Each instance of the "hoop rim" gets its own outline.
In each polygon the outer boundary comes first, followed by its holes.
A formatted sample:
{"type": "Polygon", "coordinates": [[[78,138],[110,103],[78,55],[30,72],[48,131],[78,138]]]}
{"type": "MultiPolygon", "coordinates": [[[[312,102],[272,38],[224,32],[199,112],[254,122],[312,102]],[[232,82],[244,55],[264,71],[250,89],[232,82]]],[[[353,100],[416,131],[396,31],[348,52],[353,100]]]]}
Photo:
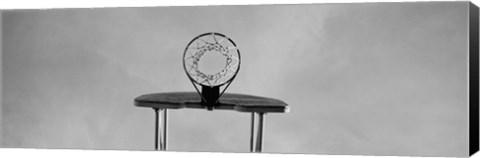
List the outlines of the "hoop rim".
{"type": "Polygon", "coordinates": [[[241,55],[240,51],[237,47],[236,43],[228,37],[225,35],[220,33],[214,32],[209,32],[198,35],[189,42],[184,50],[182,61],[184,70],[187,75],[191,81],[192,82],[196,83],[202,86],[213,87],[219,86],[217,87],[219,87],[231,82],[232,82],[237,75],[240,69],[241,61],[241,55]],[[223,83],[217,85],[213,85],[213,86],[200,83],[194,79],[193,78],[188,72],[187,68],[186,67],[185,58],[190,45],[195,41],[200,38],[208,35],[215,35],[223,37],[225,39],[226,39],[234,46],[238,56],[238,65],[234,74],[228,80],[223,83]]]}

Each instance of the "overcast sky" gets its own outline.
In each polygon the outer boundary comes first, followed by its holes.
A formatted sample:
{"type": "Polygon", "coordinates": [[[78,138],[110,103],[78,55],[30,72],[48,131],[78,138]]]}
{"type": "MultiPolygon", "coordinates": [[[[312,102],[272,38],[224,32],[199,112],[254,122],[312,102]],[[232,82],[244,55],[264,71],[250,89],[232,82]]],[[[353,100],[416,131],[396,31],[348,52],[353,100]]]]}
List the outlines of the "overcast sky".
{"type": "MultiPolygon", "coordinates": [[[[223,33],[236,42],[242,54],[242,65],[239,73],[227,92],[251,94],[281,99],[290,105],[291,112],[286,114],[267,114],[264,152],[291,153],[444,156],[464,156],[468,153],[467,82],[467,2],[435,2],[429,3],[386,3],[242,6],[180,7],[34,10],[3,11],[3,57],[3,147],[110,149],[153,150],[154,110],[133,106],[133,99],[140,95],[153,92],[194,91],[182,67],[183,50],[190,40],[200,34],[213,31],[223,33]]],[[[204,151],[249,152],[250,114],[231,111],[177,110],[170,112],[169,151],[204,151]]]]}

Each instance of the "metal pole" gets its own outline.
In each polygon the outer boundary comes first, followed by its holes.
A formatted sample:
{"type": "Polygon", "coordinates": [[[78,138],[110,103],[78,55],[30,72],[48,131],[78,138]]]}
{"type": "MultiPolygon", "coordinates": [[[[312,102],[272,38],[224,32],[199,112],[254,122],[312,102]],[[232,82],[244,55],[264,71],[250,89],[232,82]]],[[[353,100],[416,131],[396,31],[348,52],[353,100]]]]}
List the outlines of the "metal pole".
{"type": "Polygon", "coordinates": [[[165,151],[167,148],[167,109],[163,109],[163,149],[161,149],[165,151]]]}
{"type": "Polygon", "coordinates": [[[253,111],[251,114],[251,131],[250,146],[250,152],[254,152],[255,146],[254,148],[255,143],[254,145],[255,125],[255,114],[253,111]]]}
{"type": "Polygon", "coordinates": [[[266,113],[260,112],[258,113],[259,117],[258,124],[257,137],[256,152],[261,152],[262,150],[263,136],[264,120],[264,114],[266,113]]]}
{"type": "Polygon", "coordinates": [[[159,149],[158,142],[159,144],[158,140],[159,136],[158,138],[159,126],[158,127],[159,122],[159,109],[157,108],[153,108],[155,112],[155,138],[154,142],[155,150],[158,150],[159,149]]]}

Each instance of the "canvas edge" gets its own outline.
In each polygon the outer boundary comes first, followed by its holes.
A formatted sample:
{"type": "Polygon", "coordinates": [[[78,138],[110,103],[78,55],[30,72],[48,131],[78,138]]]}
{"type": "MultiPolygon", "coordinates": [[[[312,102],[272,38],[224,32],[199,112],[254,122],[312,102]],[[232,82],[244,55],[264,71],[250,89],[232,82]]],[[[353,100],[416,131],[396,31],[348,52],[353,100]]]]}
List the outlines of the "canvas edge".
{"type": "Polygon", "coordinates": [[[479,14],[477,6],[471,2],[469,2],[468,14],[469,14],[468,24],[469,28],[468,27],[469,35],[468,33],[469,67],[469,131],[469,157],[476,153],[479,149],[479,96],[479,30],[478,32],[479,26],[479,14]]]}

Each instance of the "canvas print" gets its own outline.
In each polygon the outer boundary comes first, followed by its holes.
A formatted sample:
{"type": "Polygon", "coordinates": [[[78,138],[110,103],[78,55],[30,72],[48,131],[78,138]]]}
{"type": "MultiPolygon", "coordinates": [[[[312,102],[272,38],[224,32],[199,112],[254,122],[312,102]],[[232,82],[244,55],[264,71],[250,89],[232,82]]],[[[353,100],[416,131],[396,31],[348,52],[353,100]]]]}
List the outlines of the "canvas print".
{"type": "Polygon", "coordinates": [[[344,155],[466,157],[478,151],[478,7],[469,2],[397,2],[384,3],[192,6],[72,9],[25,9],[1,11],[1,69],[0,148],[78,149],[93,150],[138,150],[219,152],[344,155]]]}

